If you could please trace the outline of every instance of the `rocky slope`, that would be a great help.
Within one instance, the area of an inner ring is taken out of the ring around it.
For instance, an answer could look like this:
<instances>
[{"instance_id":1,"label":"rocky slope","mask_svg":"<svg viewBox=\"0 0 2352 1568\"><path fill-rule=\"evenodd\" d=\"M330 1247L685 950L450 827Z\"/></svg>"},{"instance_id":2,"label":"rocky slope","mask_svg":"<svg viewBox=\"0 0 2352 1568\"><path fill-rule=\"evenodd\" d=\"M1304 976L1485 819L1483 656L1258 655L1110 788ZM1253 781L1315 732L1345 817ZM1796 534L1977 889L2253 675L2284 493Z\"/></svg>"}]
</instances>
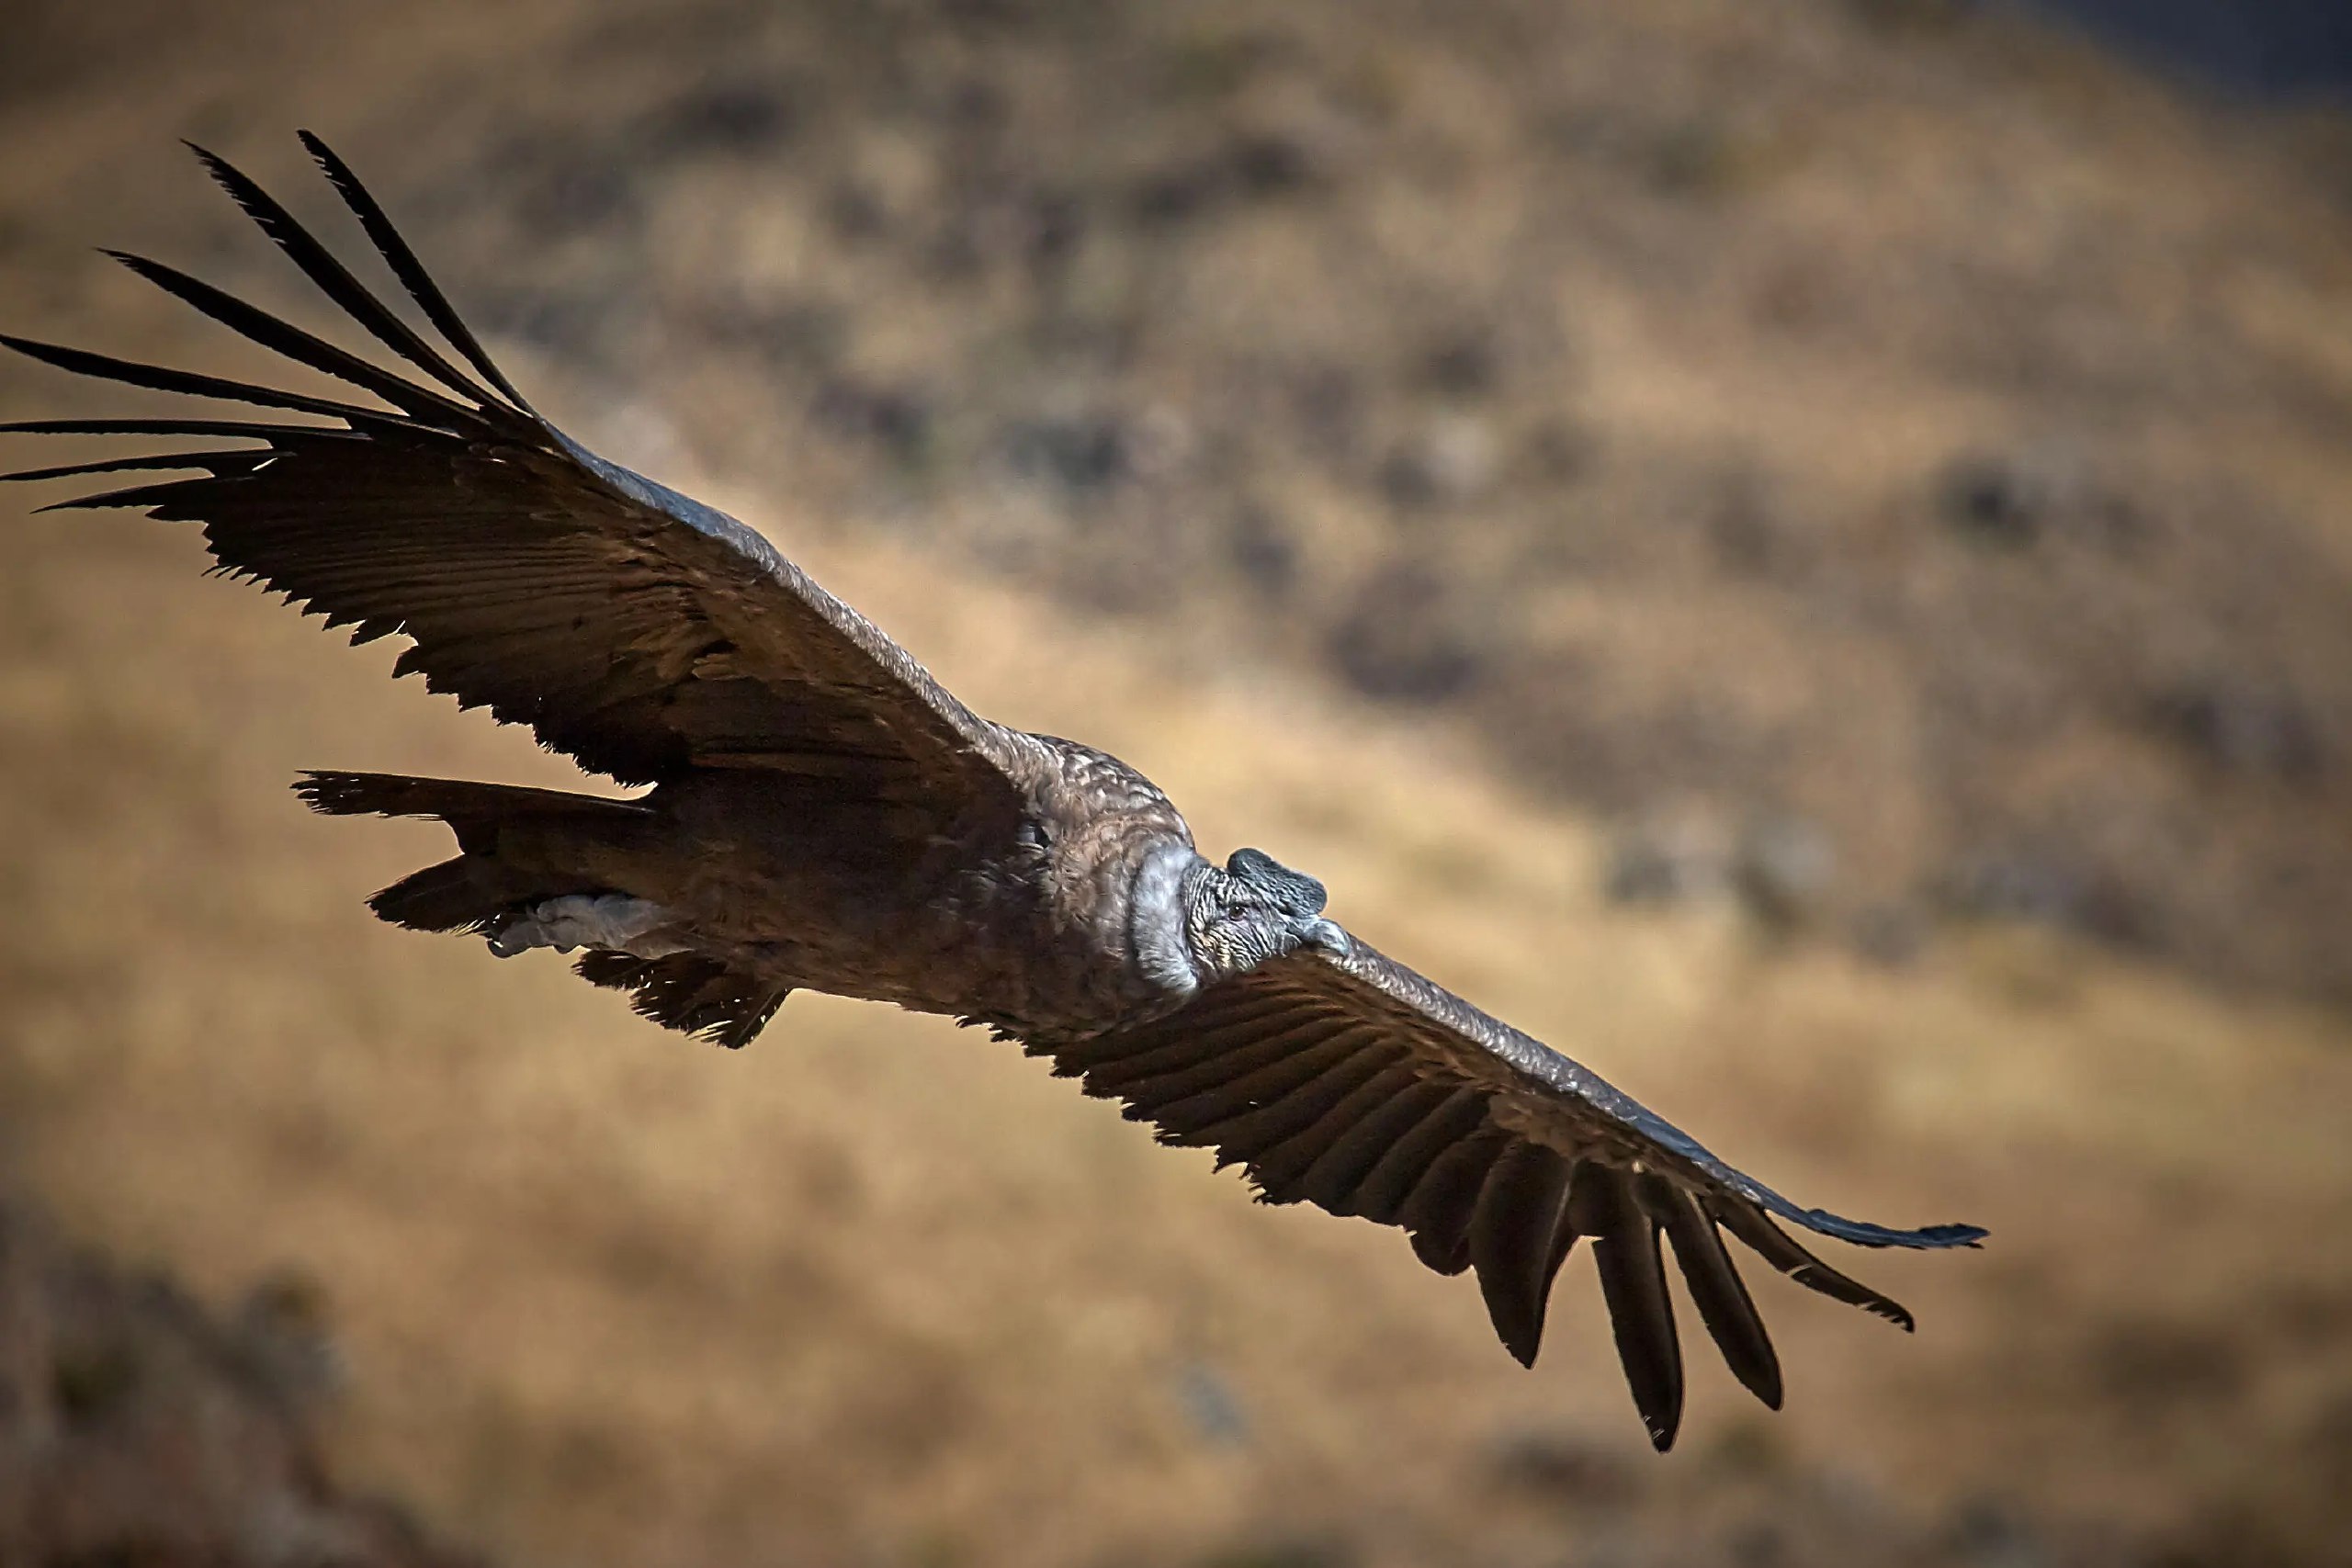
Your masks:
<instances>
[{"instance_id":1,"label":"rocky slope","mask_svg":"<svg viewBox=\"0 0 2352 1568\"><path fill-rule=\"evenodd\" d=\"M796 1001L758 1052L725 1058L656 1034L560 971L381 930L356 901L439 847L426 829L308 820L281 787L304 764L567 778L232 585L198 583L192 541L122 519L11 518L0 608L0 1103L28 1179L76 1232L173 1265L227 1321L253 1280L296 1269L338 1326L348 1393L323 1425L335 1465L519 1563L1798 1562L2329 1562L2341 1551L2352 1388L2345 1023L2324 1007L2346 961L2346 279L2340 130L2205 108L2005 21L1927 4L1098 6L1023 2L600 6L528 0L505 7L32 7L0 68L0 321L80 342L229 370L254 363L86 254L91 242L146 248L278 303L288 277L168 143L214 141L323 216L285 130L316 124L372 177L533 391L590 440L749 515L993 715L1107 743L1175 790L1209 845L1256 842L1331 882L1341 919L1596 1066L1809 1201L1995 1228L1983 1256L1865 1260L1923 1319L1916 1340L1758 1280L1792 1373L1792 1409L1766 1423L1700 1372L1684 1453L1660 1466L1640 1452L1586 1273L1571 1269L1543 1371L1524 1375L1493 1347L1476 1300L1365 1227L1251 1207L1239 1189L971 1036L872 1010ZM0 369L0 418L99 406L100 394ZM2007 911L2122 949L1965 918Z\"/></svg>"},{"instance_id":2,"label":"rocky slope","mask_svg":"<svg viewBox=\"0 0 2352 1568\"><path fill-rule=\"evenodd\" d=\"M165 70L185 107L155 118L286 170L285 121L311 81L322 122L382 182L486 323L583 378L586 419L628 457L696 463L800 499L814 527L887 525L1085 610L1153 624L1180 657L1295 670L1394 710L1442 713L1455 743L1617 826L1629 896L1757 895L1765 913L1900 955L1954 917L2049 921L2228 981L2335 998L2352 987L2352 229L2341 128L2202 105L2003 14L1914 0L1686 0L1642 8L1419 4L791 6L699 0L643 9L537 5L390 41L234 13L209 35L239 74ZM54 45L65 66L25 93L19 130L70 183L155 153L37 108L100 58L107 74L161 67L81 37ZM101 286L62 262L88 235L50 220L21 238L73 294Z\"/></svg>"},{"instance_id":3,"label":"rocky slope","mask_svg":"<svg viewBox=\"0 0 2352 1568\"><path fill-rule=\"evenodd\" d=\"M18 1194L0 1203L0 1562L37 1568L470 1568L478 1560L431 1541L400 1509L345 1493L330 1477L312 1421L334 1381L334 1352L313 1288L295 1277L263 1282L230 1315L209 1312L160 1273L130 1270L61 1240L39 1207Z\"/></svg>"}]
</instances>

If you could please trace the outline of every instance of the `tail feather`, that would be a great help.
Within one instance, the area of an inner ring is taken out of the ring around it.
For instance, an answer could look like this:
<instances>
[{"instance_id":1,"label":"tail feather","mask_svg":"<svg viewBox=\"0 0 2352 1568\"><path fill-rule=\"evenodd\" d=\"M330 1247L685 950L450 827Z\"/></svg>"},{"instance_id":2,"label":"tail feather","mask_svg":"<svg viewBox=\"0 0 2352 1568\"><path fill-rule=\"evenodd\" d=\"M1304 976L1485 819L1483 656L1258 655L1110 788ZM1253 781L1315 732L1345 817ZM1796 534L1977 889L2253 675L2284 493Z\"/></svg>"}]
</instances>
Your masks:
<instances>
[{"instance_id":1,"label":"tail feather","mask_svg":"<svg viewBox=\"0 0 2352 1568\"><path fill-rule=\"evenodd\" d=\"M597 879L541 863L517 864L500 854L501 830L514 825L576 826L590 831L642 823L655 814L640 802L487 783L376 773L311 771L293 786L311 808L328 816L375 815L433 818L450 826L464 854L425 868L375 894L369 905L381 919L411 929L435 931L481 931L522 903L579 892L603 890Z\"/></svg>"},{"instance_id":2,"label":"tail feather","mask_svg":"<svg viewBox=\"0 0 2352 1568\"><path fill-rule=\"evenodd\" d=\"M609 845L614 837L659 817L653 807L642 802L477 782L363 773L311 771L293 786L311 808L328 816L376 815L438 819L452 829L464 853L413 873L374 895L368 905L380 919L409 929L435 932L492 933L516 911L544 899L573 894L617 891L598 877L546 866L537 852L522 855L526 864L501 853L502 829L517 825L578 830L583 841ZM580 958L577 971L594 985L628 993L638 1012L660 1024L736 1049L749 1043L771 1019L791 989L790 985L732 968L720 958L687 951L650 959L601 949ZM532 834L542 852L548 840L565 842L568 833Z\"/></svg>"},{"instance_id":3,"label":"tail feather","mask_svg":"<svg viewBox=\"0 0 2352 1568\"><path fill-rule=\"evenodd\" d=\"M495 919L532 896L530 885L504 871L494 859L466 854L421 869L373 895L368 907L382 919L405 928L423 931L481 933Z\"/></svg>"},{"instance_id":4,"label":"tail feather","mask_svg":"<svg viewBox=\"0 0 2352 1568\"><path fill-rule=\"evenodd\" d=\"M494 849L493 832L498 826L517 821L643 821L655 814L644 802L505 784L390 774L311 770L292 787L313 810L331 816L372 815L437 819L450 825L466 849L486 853Z\"/></svg>"}]
</instances>

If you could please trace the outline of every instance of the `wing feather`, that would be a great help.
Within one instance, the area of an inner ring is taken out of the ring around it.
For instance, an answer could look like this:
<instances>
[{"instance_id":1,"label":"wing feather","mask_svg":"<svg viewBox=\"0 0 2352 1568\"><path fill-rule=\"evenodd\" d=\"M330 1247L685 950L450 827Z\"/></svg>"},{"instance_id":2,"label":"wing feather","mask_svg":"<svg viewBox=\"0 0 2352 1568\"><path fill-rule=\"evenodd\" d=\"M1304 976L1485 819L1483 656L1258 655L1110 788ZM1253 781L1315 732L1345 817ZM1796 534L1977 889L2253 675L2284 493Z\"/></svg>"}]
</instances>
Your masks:
<instances>
[{"instance_id":1,"label":"wing feather","mask_svg":"<svg viewBox=\"0 0 2352 1568\"><path fill-rule=\"evenodd\" d=\"M57 479L114 472L200 468L217 474L245 471L267 460L268 453L251 449L220 449L167 454L127 456L105 459L45 467L0 474L0 482L40 482Z\"/></svg>"},{"instance_id":2,"label":"wing feather","mask_svg":"<svg viewBox=\"0 0 2352 1568\"><path fill-rule=\"evenodd\" d=\"M434 326L497 390L521 409L529 406L485 352L378 202L338 155L323 141L306 130L297 136L359 223L391 271ZM207 158L209 165L220 161Z\"/></svg>"},{"instance_id":3,"label":"wing feather","mask_svg":"<svg viewBox=\"0 0 2352 1568\"><path fill-rule=\"evenodd\" d=\"M1579 1181L1589 1186L1591 1201L1578 1215L1578 1228L1593 1237L1592 1248L1623 1372L1655 1448L1662 1452L1670 1448L1679 1429L1683 1400L1683 1371L1671 1303L1668 1294L1657 1223L1636 1202L1626 1173L1589 1163L1578 1171Z\"/></svg>"},{"instance_id":4,"label":"wing feather","mask_svg":"<svg viewBox=\"0 0 2352 1568\"><path fill-rule=\"evenodd\" d=\"M423 377L414 380L161 262L109 252L132 271L232 331L389 406L379 408L8 336L0 344L68 371L167 392L238 401L331 422L322 425L200 419L22 422L17 433L240 436L263 444L251 450L170 454L32 468L30 479L140 468L189 468L196 476L110 490L60 505L145 508L157 519L200 524L220 570L277 592L366 641L401 631L414 642L395 667L503 720L529 725L545 743L628 784L661 783L699 767L764 767L793 777L854 775L869 795L923 807L934 830L965 813L1017 811L1033 748L959 704L900 648L740 522L593 454L537 415L501 373L378 204L338 157L307 132L303 141L405 292L455 355L428 343L254 182L213 153L196 150L209 173L345 319Z\"/></svg>"},{"instance_id":5,"label":"wing feather","mask_svg":"<svg viewBox=\"0 0 2352 1568\"><path fill-rule=\"evenodd\" d=\"M1247 1025L1227 1025L1203 1037L1196 1055L1164 1071L1122 1075L1102 1068L1089 1076L1089 1089L1097 1092L1114 1092L1136 1108L1155 1114L1172 1110L1181 1115L1193 1097L1208 1091L1250 1093L1257 1090L1256 1075L1265 1071L1284 1072L1317 1037L1335 1032L1341 1024L1329 1018L1293 1018L1284 1021L1286 1027L1266 1031Z\"/></svg>"},{"instance_id":6,"label":"wing feather","mask_svg":"<svg viewBox=\"0 0 2352 1568\"><path fill-rule=\"evenodd\" d=\"M66 371L149 389L278 409L342 420L354 427L423 434L428 429L402 417L356 405L195 372L185 371L2 333L0 346Z\"/></svg>"},{"instance_id":7,"label":"wing feather","mask_svg":"<svg viewBox=\"0 0 2352 1568\"><path fill-rule=\"evenodd\" d=\"M1516 1359L1533 1364L1555 1278L1579 1237L1589 1237L1624 1376L1654 1444L1671 1445L1683 1410L1684 1369L1663 1261L1669 1243L1702 1323L1740 1383L1774 1409L1782 1398L1781 1369L1719 1232L1726 1231L1802 1284L1909 1325L1902 1307L1821 1263L1773 1221L1864 1245L1938 1247L1974 1244L1984 1232L1962 1224L1899 1231L1797 1206L1718 1159L1697 1142L1588 1070L1357 941L1343 956L1304 950L1206 988L1173 1015L1082 1040L1031 1045L1175 1143L1214 1145L1220 1164L1241 1163L1268 1202L1302 1201L1405 1229L1422 1263L1448 1276L1474 1268L1497 1335Z\"/></svg>"},{"instance_id":8,"label":"wing feather","mask_svg":"<svg viewBox=\"0 0 2352 1568\"><path fill-rule=\"evenodd\" d=\"M1458 1085L1419 1077L1417 1068L1412 1082L1390 1100L1364 1112L1353 1124L1346 1128L1297 1179L1297 1195L1340 1215L1363 1213L1361 1192L1383 1161L1413 1129L1422 1124L1443 1105L1462 1094Z\"/></svg>"},{"instance_id":9,"label":"wing feather","mask_svg":"<svg viewBox=\"0 0 2352 1568\"><path fill-rule=\"evenodd\" d=\"M1507 1349L1524 1365L1532 1366L1539 1349L1551 1285L1567 1248L1553 1245L1564 1229L1573 1241L1566 1213L1573 1168L1569 1162L1544 1145L1522 1141L1512 1145L1492 1168L1478 1196L1470 1229L1471 1257L1489 1314Z\"/></svg>"},{"instance_id":10,"label":"wing feather","mask_svg":"<svg viewBox=\"0 0 2352 1568\"><path fill-rule=\"evenodd\" d=\"M1663 1225L1691 1299L1705 1326L1738 1381L1770 1409L1780 1409L1784 1389L1777 1357L1760 1317L1713 1223L1689 1191L1655 1177L1643 1178L1640 1191L1645 1205Z\"/></svg>"},{"instance_id":11,"label":"wing feather","mask_svg":"<svg viewBox=\"0 0 2352 1568\"><path fill-rule=\"evenodd\" d=\"M1507 1135L1491 1125L1481 1125L1449 1146L1426 1168L1398 1208L1396 1222L1408 1231L1413 1249L1426 1265L1443 1276L1460 1274L1470 1263L1469 1230L1487 1174L1510 1146Z\"/></svg>"},{"instance_id":12,"label":"wing feather","mask_svg":"<svg viewBox=\"0 0 2352 1568\"><path fill-rule=\"evenodd\" d=\"M1487 1109L1483 1096L1468 1087L1454 1086L1451 1093L1417 1124L1397 1137L1358 1185L1352 1212L1381 1224L1400 1224L1400 1213L1435 1161L1484 1123Z\"/></svg>"},{"instance_id":13,"label":"wing feather","mask_svg":"<svg viewBox=\"0 0 2352 1568\"><path fill-rule=\"evenodd\" d=\"M1251 1156L1250 1171L1267 1202L1292 1203L1309 1195L1304 1189L1308 1173L1352 1130L1376 1122L1382 1111L1421 1082L1409 1060L1401 1056L1374 1059L1376 1070L1293 1135Z\"/></svg>"},{"instance_id":14,"label":"wing feather","mask_svg":"<svg viewBox=\"0 0 2352 1568\"><path fill-rule=\"evenodd\" d=\"M324 425L300 425L246 421L187 418L169 419L32 420L0 423L0 434L140 434L252 438L273 442L304 438L364 439L360 433Z\"/></svg>"},{"instance_id":15,"label":"wing feather","mask_svg":"<svg viewBox=\"0 0 2352 1568\"><path fill-rule=\"evenodd\" d=\"M181 270L130 253L106 248L100 252L145 280L216 321L290 359L377 396L422 422L478 416L478 411L372 364Z\"/></svg>"},{"instance_id":16,"label":"wing feather","mask_svg":"<svg viewBox=\"0 0 2352 1568\"><path fill-rule=\"evenodd\" d=\"M187 143L212 176L320 290L379 342L469 402L486 406L493 400L490 394L454 367L436 349L367 289L322 243L256 183L209 150Z\"/></svg>"},{"instance_id":17,"label":"wing feather","mask_svg":"<svg viewBox=\"0 0 2352 1568\"><path fill-rule=\"evenodd\" d=\"M1380 1053L1350 1049L1323 1072L1278 1099L1262 1103L1202 1131L1193 1141L1211 1143L1219 1150L1219 1165L1244 1163L1255 1167L1265 1153L1305 1131L1389 1064Z\"/></svg>"},{"instance_id":18,"label":"wing feather","mask_svg":"<svg viewBox=\"0 0 2352 1568\"><path fill-rule=\"evenodd\" d=\"M1227 1081L1161 1103L1146 1112L1169 1142L1196 1142L1235 1116L1275 1102L1312 1080L1350 1054L1354 1046L1343 1037L1345 1021L1317 1018L1277 1035L1272 1060ZM1255 1060L1268 1054L1254 1049L1245 1054Z\"/></svg>"}]
</instances>

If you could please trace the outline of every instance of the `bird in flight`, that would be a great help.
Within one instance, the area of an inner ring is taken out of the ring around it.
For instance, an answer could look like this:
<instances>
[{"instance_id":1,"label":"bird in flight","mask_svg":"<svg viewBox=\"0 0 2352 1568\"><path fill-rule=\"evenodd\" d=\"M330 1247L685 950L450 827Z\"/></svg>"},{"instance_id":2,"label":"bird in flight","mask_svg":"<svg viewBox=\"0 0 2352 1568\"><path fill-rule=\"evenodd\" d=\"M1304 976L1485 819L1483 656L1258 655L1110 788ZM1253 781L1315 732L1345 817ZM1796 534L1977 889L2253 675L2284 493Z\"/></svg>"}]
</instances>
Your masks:
<instances>
[{"instance_id":1,"label":"bird in flight","mask_svg":"<svg viewBox=\"0 0 2352 1568\"><path fill-rule=\"evenodd\" d=\"M1985 1233L1967 1224L1896 1230L1795 1205L1573 1061L1385 956L1326 916L1324 886L1250 848L1214 863L1160 789L1102 750L988 721L749 526L590 452L537 413L492 362L368 190L321 140L301 140L435 340L388 305L258 184L201 148L204 166L320 292L405 370L390 369L158 261L107 254L217 322L374 400L320 397L5 335L0 344L70 372L266 411L256 417L51 419L0 425L19 434L198 438L208 446L19 471L20 481L141 471L174 474L58 502L199 525L220 571L260 583L365 643L397 634L409 641L394 665L640 794L623 798L393 774L311 772L295 787L321 813L434 818L452 829L458 852L375 894L371 908L400 927L481 935L500 957L551 947L660 1024L740 1048L797 988L876 1000L988 1026L1176 1145L1211 1147L1272 1203L1306 1202L1405 1230L1419 1260L1444 1276L1474 1271L1496 1332L1515 1359L1534 1363L1554 1279L1579 1237L1589 1243L1626 1379L1653 1445L1668 1449L1680 1424L1684 1371L1664 1263L1669 1247L1699 1318L1738 1381L1772 1409L1783 1397L1779 1361L1724 1237L1815 1291L1911 1327L1900 1304L1822 1262L1783 1227L1871 1248L1972 1246Z\"/></svg>"}]
</instances>

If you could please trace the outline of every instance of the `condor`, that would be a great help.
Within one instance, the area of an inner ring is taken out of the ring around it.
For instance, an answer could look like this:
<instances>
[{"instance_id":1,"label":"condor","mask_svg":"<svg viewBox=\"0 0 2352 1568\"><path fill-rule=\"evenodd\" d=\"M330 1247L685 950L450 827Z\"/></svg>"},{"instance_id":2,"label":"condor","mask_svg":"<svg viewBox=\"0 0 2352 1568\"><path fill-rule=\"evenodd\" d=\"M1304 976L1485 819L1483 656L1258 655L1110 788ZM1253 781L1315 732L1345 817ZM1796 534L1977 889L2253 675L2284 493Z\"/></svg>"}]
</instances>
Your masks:
<instances>
[{"instance_id":1,"label":"condor","mask_svg":"<svg viewBox=\"0 0 2352 1568\"><path fill-rule=\"evenodd\" d=\"M60 502L199 525L220 570L275 590L362 641L407 638L396 666L641 794L621 798L383 774L311 773L295 787L320 812L437 818L459 851L374 896L378 914L410 929L481 935L499 956L551 946L659 1024L743 1046L797 988L872 999L987 1025L1178 1145L1207 1146L1245 1170L1261 1196L1403 1228L1421 1262L1448 1276L1473 1269L1501 1342L1522 1363L1535 1360L1553 1280L1578 1237L1589 1239L1633 1397L1657 1449L1672 1444L1682 1411L1682 1364L1663 1261L1668 1243L1700 1319L1742 1384L1777 1408L1782 1374L1724 1233L1809 1288L1910 1327L1905 1309L1813 1257L1782 1225L1864 1247L1947 1247L1977 1242L1975 1226L1894 1230L1796 1206L1582 1067L1385 956L1328 918L1318 882L1247 848L1212 863L1166 795L1134 770L1091 748L995 724L968 710L895 643L741 523L591 454L539 415L499 370L347 165L307 133L303 141L435 337L387 305L257 184L200 149L209 172L331 303L407 369L396 373L163 264L122 254L122 265L227 327L373 400L325 399L10 337L7 347L74 373L269 411L259 418L43 420L0 427L21 434L200 438L204 447L25 470L23 481L142 469L179 475Z\"/></svg>"}]
</instances>

